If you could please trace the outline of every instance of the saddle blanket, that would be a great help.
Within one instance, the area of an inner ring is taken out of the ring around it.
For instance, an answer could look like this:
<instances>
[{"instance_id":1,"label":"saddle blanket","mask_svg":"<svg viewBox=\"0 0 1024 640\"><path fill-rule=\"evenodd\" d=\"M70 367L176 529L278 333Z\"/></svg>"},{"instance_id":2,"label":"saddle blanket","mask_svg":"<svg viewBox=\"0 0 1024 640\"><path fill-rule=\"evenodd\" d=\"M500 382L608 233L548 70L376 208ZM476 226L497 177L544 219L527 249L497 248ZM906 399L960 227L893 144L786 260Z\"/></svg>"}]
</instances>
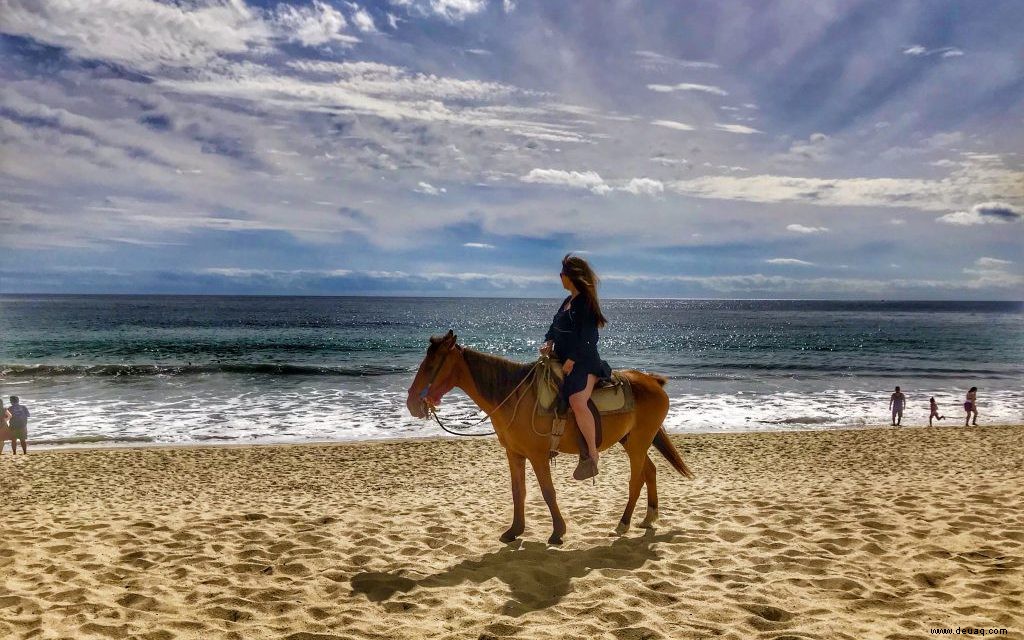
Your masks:
<instances>
[{"instance_id":1,"label":"saddle blanket","mask_svg":"<svg viewBox=\"0 0 1024 640\"><path fill-rule=\"evenodd\" d=\"M603 385L599 382L591 397L601 415L612 415L632 412L634 408L634 398L630 382L618 372L613 371L612 383ZM564 376L562 369L562 362L553 359L549 359L547 366L543 367L536 378L536 391L538 399L538 414L545 415L554 414L558 403L559 392Z\"/></svg>"}]
</instances>

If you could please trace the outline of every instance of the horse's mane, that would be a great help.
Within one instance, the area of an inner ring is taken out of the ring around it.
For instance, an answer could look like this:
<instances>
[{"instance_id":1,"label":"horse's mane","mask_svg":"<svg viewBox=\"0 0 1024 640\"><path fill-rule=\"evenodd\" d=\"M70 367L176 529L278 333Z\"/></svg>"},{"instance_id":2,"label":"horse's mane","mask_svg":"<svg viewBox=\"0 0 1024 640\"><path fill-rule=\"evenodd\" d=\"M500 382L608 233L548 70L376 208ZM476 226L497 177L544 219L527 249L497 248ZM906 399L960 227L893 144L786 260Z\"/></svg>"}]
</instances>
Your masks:
<instances>
[{"instance_id":1,"label":"horse's mane","mask_svg":"<svg viewBox=\"0 0 1024 640\"><path fill-rule=\"evenodd\" d=\"M463 348L462 355L479 392L489 401L493 403L499 403L505 399L520 382L526 377L533 366L533 363L525 364L512 361L502 357L484 353L468 348Z\"/></svg>"}]
</instances>

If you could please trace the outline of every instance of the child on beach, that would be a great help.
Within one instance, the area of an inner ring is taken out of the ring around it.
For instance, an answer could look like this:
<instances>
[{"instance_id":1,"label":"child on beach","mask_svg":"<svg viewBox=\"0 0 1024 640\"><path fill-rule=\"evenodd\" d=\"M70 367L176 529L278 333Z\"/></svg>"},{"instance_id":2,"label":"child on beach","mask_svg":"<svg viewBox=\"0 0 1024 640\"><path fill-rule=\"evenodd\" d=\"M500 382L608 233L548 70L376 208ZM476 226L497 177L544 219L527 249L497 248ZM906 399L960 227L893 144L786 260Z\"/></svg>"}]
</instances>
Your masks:
<instances>
[{"instance_id":1,"label":"child on beach","mask_svg":"<svg viewBox=\"0 0 1024 640\"><path fill-rule=\"evenodd\" d=\"M944 420L944 416L940 416L938 412L938 407L935 398L931 396L930 401L930 405L929 426L932 426L932 422L933 418L940 420Z\"/></svg>"},{"instance_id":2,"label":"child on beach","mask_svg":"<svg viewBox=\"0 0 1024 640\"><path fill-rule=\"evenodd\" d=\"M974 417L973 422L973 426L977 426L977 417L978 417L976 396L977 392L977 387L971 387L966 396L966 400L964 404L964 408L966 412L965 426L970 426L972 412Z\"/></svg>"},{"instance_id":3,"label":"child on beach","mask_svg":"<svg viewBox=\"0 0 1024 640\"><path fill-rule=\"evenodd\" d=\"M890 408L892 416L892 426L900 426L900 425L905 404L905 396L901 391L899 386L896 386L894 392L890 398Z\"/></svg>"}]
</instances>

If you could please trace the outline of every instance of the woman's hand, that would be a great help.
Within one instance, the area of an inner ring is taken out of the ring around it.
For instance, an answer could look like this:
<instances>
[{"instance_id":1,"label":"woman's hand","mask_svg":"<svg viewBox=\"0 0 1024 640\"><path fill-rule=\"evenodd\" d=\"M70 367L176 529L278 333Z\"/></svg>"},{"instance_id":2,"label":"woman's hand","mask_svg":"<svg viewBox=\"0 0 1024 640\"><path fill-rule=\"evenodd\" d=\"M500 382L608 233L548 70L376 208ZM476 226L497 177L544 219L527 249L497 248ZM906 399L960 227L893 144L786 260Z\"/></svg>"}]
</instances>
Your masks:
<instances>
[{"instance_id":1,"label":"woman's hand","mask_svg":"<svg viewBox=\"0 0 1024 640\"><path fill-rule=\"evenodd\" d=\"M550 356L552 352L553 347L553 343L551 341L547 341L540 347L539 351L542 356Z\"/></svg>"},{"instance_id":2,"label":"woman's hand","mask_svg":"<svg viewBox=\"0 0 1024 640\"><path fill-rule=\"evenodd\" d=\"M573 369L574 365L574 361L570 359L571 360L566 360L563 364L563 372L565 375L569 375Z\"/></svg>"}]
</instances>

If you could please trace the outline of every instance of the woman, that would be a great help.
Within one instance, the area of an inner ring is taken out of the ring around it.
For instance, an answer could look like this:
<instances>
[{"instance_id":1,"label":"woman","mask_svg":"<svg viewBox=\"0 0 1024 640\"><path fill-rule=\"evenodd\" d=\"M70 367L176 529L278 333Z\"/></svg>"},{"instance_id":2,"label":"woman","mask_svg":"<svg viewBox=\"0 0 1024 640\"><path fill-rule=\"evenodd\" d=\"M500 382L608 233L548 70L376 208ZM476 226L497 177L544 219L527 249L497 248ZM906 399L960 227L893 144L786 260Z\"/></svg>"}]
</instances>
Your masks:
<instances>
[{"instance_id":1,"label":"woman","mask_svg":"<svg viewBox=\"0 0 1024 640\"><path fill-rule=\"evenodd\" d=\"M965 426L971 426L971 416L973 412L973 426L977 426L977 417L978 417L976 396L977 394L977 387L971 387L966 396L966 400L964 404L964 408L966 412Z\"/></svg>"},{"instance_id":2,"label":"woman","mask_svg":"<svg viewBox=\"0 0 1024 640\"><path fill-rule=\"evenodd\" d=\"M576 480L585 480L598 474L598 453L595 442L595 424L588 403L597 380L611 376L610 366L599 357L597 349L598 329L606 325L606 319L601 310L596 290L598 278L588 263L582 258L568 254L562 259L561 284L570 294L561 304L545 336L545 342L540 351L542 355L550 355L553 351L556 357L562 360L565 377L560 393L572 409L578 426L586 441L589 457L581 460L573 475Z\"/></svg>"}]
</instances>

